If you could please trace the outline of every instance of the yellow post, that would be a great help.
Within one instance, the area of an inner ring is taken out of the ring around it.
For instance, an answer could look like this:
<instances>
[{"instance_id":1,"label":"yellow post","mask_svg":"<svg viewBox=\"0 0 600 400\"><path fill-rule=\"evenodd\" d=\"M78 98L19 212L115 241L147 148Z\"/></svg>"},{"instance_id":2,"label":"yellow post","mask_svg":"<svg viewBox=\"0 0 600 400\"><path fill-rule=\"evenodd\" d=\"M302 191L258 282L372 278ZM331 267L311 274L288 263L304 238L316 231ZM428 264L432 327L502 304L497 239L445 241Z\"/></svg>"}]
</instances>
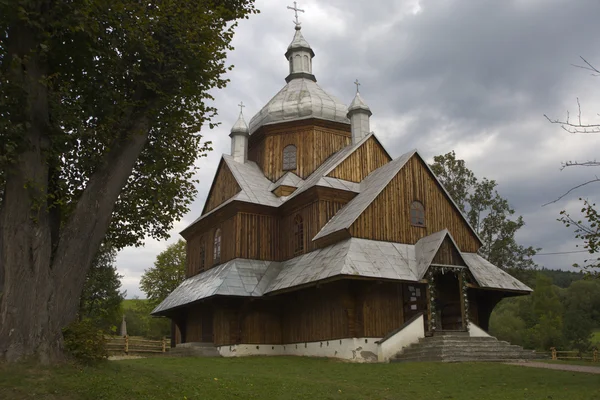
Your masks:
<instances>
[{"instance_id":1,"label":"yellow post","mask_svg":"<svg viewBox=\"0 0 600 400\"><path fill-rule=\"evenodd\" d=\"M557 360L557 354L556 349L555 347L551 347L552 360Z\"/></svg>"},{"instance_id":2,"label":"yellow post","mask_svg":"<svg viewBox=\"0 0 600 400\"><path fill-rule=\"evenodd\" d=\"M166 339L167 338L163 337L162 342L162 351L163 353L166 352Z\"/></svg>"},{"instance_id":3,"label":"yellow post","mask_svg":"<svg viewBox=\"0 0 600 400\"><path fill-rule=\"evenodd\" d=\"M125 349L124 349L126 354L128 354L129 346L129 338L127 334L125 337Z\"/></svg>"}]
</instances>

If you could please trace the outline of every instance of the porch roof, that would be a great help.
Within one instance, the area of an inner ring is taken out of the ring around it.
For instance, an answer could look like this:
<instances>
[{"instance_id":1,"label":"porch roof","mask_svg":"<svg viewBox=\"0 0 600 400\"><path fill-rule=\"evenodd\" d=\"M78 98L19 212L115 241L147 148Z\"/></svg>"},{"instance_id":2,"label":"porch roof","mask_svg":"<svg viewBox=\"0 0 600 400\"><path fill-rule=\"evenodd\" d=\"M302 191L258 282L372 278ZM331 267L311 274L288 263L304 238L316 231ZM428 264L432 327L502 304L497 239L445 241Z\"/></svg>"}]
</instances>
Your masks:
<instances>
[{"instance_id":1,"label":"porch roof","mask_svg":"<svg viewBox=\"0 0 600 400\"><path fill-rule=\"evenodd\" d=\"M431 240L424 240L421 244L413 245L355 238L351 238L283 262L235 259L187 279L177 288L157 307L152 311L152 315L161 315L166 311L210 297L218 295L252 297L258 297L336 277L358 277L415 282L420 280L425 269L423 264L427 261L428 267L441 241L449 232L442 231L432 235ZM481 288L526 292L532 291L529 287L475 253L460 253L468 268Z\"/></svg>"}]
</instances>

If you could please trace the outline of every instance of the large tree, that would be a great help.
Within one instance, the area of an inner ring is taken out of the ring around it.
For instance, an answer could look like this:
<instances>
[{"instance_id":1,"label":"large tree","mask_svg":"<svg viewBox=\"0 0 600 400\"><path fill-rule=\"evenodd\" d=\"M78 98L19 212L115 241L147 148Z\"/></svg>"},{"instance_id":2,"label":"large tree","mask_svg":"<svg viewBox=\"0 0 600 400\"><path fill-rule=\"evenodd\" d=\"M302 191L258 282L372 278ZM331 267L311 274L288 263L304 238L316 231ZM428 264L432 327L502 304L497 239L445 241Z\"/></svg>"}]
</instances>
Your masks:
<instances>
[{"instance_id":1,"label":"large tree","mask_svg":"<svg viewBox=\"0 0 600 400\"><path fill-rule=\"evenodd\" d=\"M186 243L180 239L179 241L169 246L162 252L158 255L153 267L145 270L140 282L141 289L146 293L149 303L154 307L164 300L185 278L186 254Z\"/></svg>"},{"instance_id":2,"label":"large tree","mask_svg":"<svg viewBox=\"0 0 600 400\"><path fill-rule=\"evenodd\" d=\"M507 200L500 195L496 189L497 183L486 178L479 180L471 170L467 168L464 160L457 159L454 151L446 154L435 156L431 168L483 241L483 245L479 251L481 255L500 268L519 274L536 266L532 258L538 249L518 244L515 238L516 232L525 225L522 216L514 217L515 212Z\"/></svg>"},{"instance_id":3,"label":"large tree","mask_svg":"<svg viewBox=\"0 0 600 400\"><path fill-rule=\"evenodd\" d=\"M146 235L164 239L173 221L185 213L194 193L193 163L208 148L197 133L203 124L211 126L216 110L210 106L210 90L225 86L226 59L236 21L254 12L253 0L99 0L77 1L49 0L0 0L0 360L14 361L28 357L47 363L62 358L62 328L75 319L87 270L105 237L117 248L140 244Z\"/></svg>"},{"instance_id":4,"label":"large tree","mask_svg":"<svg viewBox=\"0 0 600 400\"><path fill-rule=\"evenodd\" d=\"M121 291L121 280L122 276L118 274L115 263L117 252L109 245L103 244L95 257L91 266L87 273L84 286L80 299L78 315L80 321L87 319L91 320L95 327L108 331L119 324L122 312L121 305L126 293Z\"/></svg>"}]
</instances>

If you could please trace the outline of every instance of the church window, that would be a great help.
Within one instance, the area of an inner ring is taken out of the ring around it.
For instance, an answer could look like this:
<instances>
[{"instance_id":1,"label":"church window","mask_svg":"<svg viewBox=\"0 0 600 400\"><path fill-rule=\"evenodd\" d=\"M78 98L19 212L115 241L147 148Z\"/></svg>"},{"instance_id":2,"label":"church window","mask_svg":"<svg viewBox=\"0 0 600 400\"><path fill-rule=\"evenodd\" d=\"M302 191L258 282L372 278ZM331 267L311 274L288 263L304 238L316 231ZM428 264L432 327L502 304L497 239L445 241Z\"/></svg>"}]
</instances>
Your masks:
<instances>
[{"instance_id":1,"label":"church window","mask_svg":"<svg viewBox=\"0 0 600 400\"><path fill-rule=\"evenodd\" d=\"M302 253L304 249L304 235L303 220L301 216L297 215L294 220L294 255Z\"/></svg>"},{"instance_id":2,"label":"church window","mask_svg":"<svg viewBox=\"0 0 600 400\"><path fill-rule=\"evenodd\" d=\"M292 170L296 169L297 164L296 147L297 146L291 145L287 145L283 150L283 169L284 171L288 170Z\"/></svg>"},{"instance_id":3,"label":"church window","mask_svg":"<svg viewBox=\"0 0 600 400\"><path fill-rule=\"evenodd\" d=\"M410 221L412 225L417 226L425 226L425 216L424 207L422 203L418 201L413 201L410 207Z\"/></svg>"},{"instance_id":4,"label":"church window","mask_svg":"<svg viewBox=\"0 0 600 400\"><path fill-rule=\"evenodd\" d=\"M221 256L221 229L219 228L215 231L214 240L214 254L213 261L214 259L214 264L218 264L220 262Z\"/></svg>"},{"instance_id":5,"label":"church window","mask_svg":"<svg viewBox=\"0 0 600 400\"><path fill-rule=\"evenodd\" d=\"M309 57L306 55L304 55L303 58L303 67L304 71L309 72Z\"/></svg>"}]
</instances>

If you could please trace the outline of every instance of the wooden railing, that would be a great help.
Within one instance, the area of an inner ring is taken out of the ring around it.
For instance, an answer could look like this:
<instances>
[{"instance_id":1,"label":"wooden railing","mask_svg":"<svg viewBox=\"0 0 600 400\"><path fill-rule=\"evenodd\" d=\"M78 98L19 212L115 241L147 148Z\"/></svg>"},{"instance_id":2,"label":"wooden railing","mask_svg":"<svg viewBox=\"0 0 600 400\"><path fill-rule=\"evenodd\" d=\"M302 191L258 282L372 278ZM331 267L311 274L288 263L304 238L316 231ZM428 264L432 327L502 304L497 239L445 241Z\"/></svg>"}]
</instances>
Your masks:
<instances>
[{"instance_id":1,"label":"wooden railing","mask_svg":"<svg viewBox=\"0 0 600 400\"><path fill-rule=\"evenodd\" d=\"M584 361L599 362L599 356L597 348L590 352L581 352L576 350L574 351L560 351L553 347L552 346L551 351L552 360L579 360Z\"/></svg>"},{"instance_id":2,"label":"wooden railing","mask_svg":"<svg viewBox=\"0 0 600 400\"><path fill-rule=\"evenodd\" d=\"M124 337L111 337L106 339L106 348L109 353L123 353L127 354L134 353L166 353L169 349L166 337L161 340L148 340L136 338L132 338L128 336Z\"/></svg>"}]
</instances>

